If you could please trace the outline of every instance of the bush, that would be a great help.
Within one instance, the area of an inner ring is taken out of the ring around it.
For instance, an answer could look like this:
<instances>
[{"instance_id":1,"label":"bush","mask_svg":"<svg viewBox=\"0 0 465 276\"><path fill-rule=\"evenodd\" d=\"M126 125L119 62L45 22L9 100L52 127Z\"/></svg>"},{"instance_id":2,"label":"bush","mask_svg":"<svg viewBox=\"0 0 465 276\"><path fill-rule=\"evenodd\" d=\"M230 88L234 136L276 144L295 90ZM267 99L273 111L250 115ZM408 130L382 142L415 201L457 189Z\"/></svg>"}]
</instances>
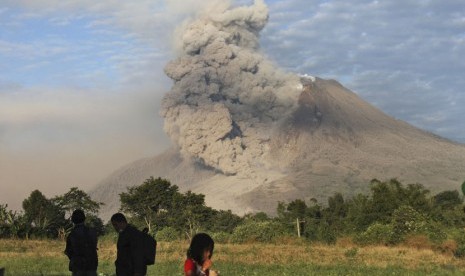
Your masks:
<instances>
[{"instance_id":1,"label":"bush","mask_svg":"<svg viewBox=\"0 0 465 276\"><path fill-rule=\"evenodd\" d=\"M393 233L393 229L391 225L387 224L383 224L376 222L368 227L366 231L356 236L354 239L355 242L362 245L375 244L382 244L386 245L391 241Z\"/></svg>"},{"instance_id":2,"label":"bush","mask_svg":"<svg viewBox=\"0 0 465 276\"><path fill-rule=\"evenodd\" d=\"M325 221L323 221L317 226L316 233L316 240L321 241L327 244L335 244L337 240L337 235L334 229Z\"/></svg>"},{"instance_id":3,"label":"bush","mask_svg":"<svg viewBox=\"0 0 465 276\"><path fill-rule=\"evenodd\" d=\"M397 243L405 240L406 235L411 235L422 234L428 237L431 242L439 243L445 240L447 236L441 228L439 224L427 219L424 215L418 212L410 206L401 206L393 213L392 219L393 235L391 241L393 243Z\"/></svg>"},{"instance_id":4,"label":"bush","mask_svg":"<svg viewBox=\"0 0 465 276\"><path fill-rule=\"evenodd\" d=\"M452 232L451 235L454 241L455 239L456 243L456 246L454 254L455 257L461 258L465 257L465 230L463 229L457 229L457 230Z\"/></svg>"},{"instance_id":5,"label":"bush","mask_svg":"<svg viewBox=\"0 0 465 276\"><path fill-rule=\"evenodd\" d=\"M422 233L426 232L427 227L427 223L425 217L417 211L410 206L404 205L394 211L391 222L392 226L393 234L390 241L394 244L404 241L406 235L411 234L418 233Z\"/></svg>"},{"instance_id":6,"label":"bush","mask_svg":"<svg viewBox=\"0 0 465 276\"><path fill-rule=\"evenodd\" d=\"M313 241L318 241L323 242L327 244L334 244L337 240L337 233L334 228L330 226L328 222L323 220L314 220L308 219L304 229L303 234L308 240Z\"/></svg>"},{"instance_id":7,"label":"bush","mask_svg":"<svg viewBox=\"0 0 465 276\"><path fill-rule=\"evenodd\" d=\"M214 234L213 232L211 236L214 241L220 243L227 243L229 242L231 238L231 234L230 234L226 232L215 232Z\"/></svg>"},{"instance_id":8,"label":"bush","mask_svg":"<svg viewBox=\"0 0 465 276\"><path fill-rule=\"evenodd\" d=\"M431 221L427 221L429 222L426 224L424 229L422 229L422 233L426 235L433 242L437 244L439 244L443 242L447 239L447 235L439 223Z\"/></svg>"},{"instance_id":9,"label":"bush","mask_svg":"<svg viewBox=\"0 0 465 276\"><path fill-rule=\"evenodd\" d=\"M172 241L177 240L179 239L181 235L175 228L171 227L164 227L156 233L156 237L157 241Z\"/></svg>"},{"instance_id":10,"label":"bush","mask_svg":"<svg viewBox=\"0 0 465 276\"><path fill-rule=\"evenodd\" d=\"M272 242L277 238L290 235L289 231L288 231L284 225L278 222L270 221L262 221L258 222L250 221L235 228L231 237L231 241L236 243L255 242Z\"/></svg>"}]
</instances>

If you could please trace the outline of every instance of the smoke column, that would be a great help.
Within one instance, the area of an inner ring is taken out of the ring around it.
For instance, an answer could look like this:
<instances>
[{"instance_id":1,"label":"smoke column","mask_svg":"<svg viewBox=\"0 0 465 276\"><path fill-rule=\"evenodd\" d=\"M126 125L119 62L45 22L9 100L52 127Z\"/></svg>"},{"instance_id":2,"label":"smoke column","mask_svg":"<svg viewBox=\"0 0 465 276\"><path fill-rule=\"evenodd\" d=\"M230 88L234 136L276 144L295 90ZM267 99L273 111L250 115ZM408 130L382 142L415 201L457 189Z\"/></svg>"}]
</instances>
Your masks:
<instances>
[{"instance_id":1,"label":"smoke column","mask_svg":"<svg viewBox=\"0 0 465 276\"><path fill-rule=\"evenodd\" d=\"M267 167L266 157L273 130L295 110L300 92L298 76L279 71L259 50L259 33L268 21L268 8L262 0L256 0L252 6L232 8L228 6L217 6L187 25L182 35L182 51L178 58L168 63L165 68L165 72L174 82L173 87L163 99L161 113L165 120L165 130L171 138L179 147L182 154L227 175L249 174L256 168Z\"/></svg>"}]
</instances>

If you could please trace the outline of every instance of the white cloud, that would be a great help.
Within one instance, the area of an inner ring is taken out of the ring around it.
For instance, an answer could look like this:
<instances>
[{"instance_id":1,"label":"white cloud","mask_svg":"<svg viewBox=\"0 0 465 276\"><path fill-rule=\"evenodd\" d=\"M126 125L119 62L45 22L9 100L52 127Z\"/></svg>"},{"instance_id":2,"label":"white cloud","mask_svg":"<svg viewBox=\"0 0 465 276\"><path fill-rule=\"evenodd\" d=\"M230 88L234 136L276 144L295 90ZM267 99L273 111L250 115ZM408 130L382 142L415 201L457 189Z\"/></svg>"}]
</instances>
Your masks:
<instances>
[{"instance_id":1,"label":"white cloud","mask_svg":"<svg viewBox=\"0 0 465 276\"><path fill-rule=\"evenodd\" d=\"M294 0L270 2L271 9L270 22L262 37L264 51L281 65L290 70L340 80L347 86L391 115L433 132L465 142L465 128L456 125L456 116L464 116L463 111L459 112L451 109L446 99L461 93L464 82L461 72L465 71L465 60L461 58L465 53L464 36L460 26L464 15L457 1L444 1L439 4L433 1L406 1L402 2L376 1L369 3L365 1L326 1L322 5L315 1ZM441 120L421 120L417 118L427 118L436 110L440 110ZM458 105L462 107L465 103L462 98ZM454 123L457 130L452 133ZM444 131L446 124L449 131Z\"/></svg>"}]
</instances>

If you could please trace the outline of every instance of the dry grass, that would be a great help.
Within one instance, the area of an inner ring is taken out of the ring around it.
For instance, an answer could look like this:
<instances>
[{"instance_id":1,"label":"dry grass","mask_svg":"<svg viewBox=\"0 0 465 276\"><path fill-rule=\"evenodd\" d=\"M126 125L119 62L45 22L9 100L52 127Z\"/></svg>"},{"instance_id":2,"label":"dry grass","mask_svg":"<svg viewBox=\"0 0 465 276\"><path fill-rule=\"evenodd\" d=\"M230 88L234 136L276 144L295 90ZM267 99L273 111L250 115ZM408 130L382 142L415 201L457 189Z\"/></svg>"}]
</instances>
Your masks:
<instances>
[{"instance_id":1,"label":"dry grass","mask_svg":"<svg viewBox=\"0 0 465 276\"><path fill-rule=\"evenodd\" d=\"M419 246L420 240L409 241L411 246L403 246L393 247L377 246L357 247L348 240L341 240L334 246L319 244L310 244L303 242L287 241L281 244L218 244L215 248L214 260L221 262L226 262L234 264L262 265L279 264L293 264L310 263L318 265L330 265L339 264L344 265L378 267L383 268L394 266L412 269L424 267L434 267L453 266L459 269L465 269L465 260L456 258L449 252L442 253L432 249ZM51 257L64 258L63 252L65 244L61 241L37 240L0 240L0 259L38 257ZM187 240L184 242L158 242L157 262L183 262L188 244ZM99 242L99 258L103 261L114 261L116 254L116 246L114 241L106 239ZM443 247L452 247L455 245L447 243Z\"/></svg>"},{"instance_id":2,"label":"dry grass","mask_svg":"<svg viewBox=\"0 0 465 276\"><path fill-rule=\"evenodd\" d=\"M37 256L44 257L59 257L64 256L64 242L52 240L20 240L0 239L0 259L6 258L23 257L33 257Z\"/></svg>"}]
</instances>

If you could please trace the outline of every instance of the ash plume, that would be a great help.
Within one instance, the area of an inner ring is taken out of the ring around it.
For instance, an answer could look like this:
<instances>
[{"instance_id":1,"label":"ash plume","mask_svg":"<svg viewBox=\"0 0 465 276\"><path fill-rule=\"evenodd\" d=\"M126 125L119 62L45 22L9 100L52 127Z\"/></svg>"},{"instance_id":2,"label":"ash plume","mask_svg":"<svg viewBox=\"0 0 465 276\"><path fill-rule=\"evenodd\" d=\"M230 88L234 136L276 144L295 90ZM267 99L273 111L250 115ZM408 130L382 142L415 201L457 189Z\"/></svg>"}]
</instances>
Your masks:
<instances>
[{"instance_id":1,"label":"ash plume","mask_svg":"<svg viewBox=\"0 0 465 276\"><path fill-rule=\"evenodd\" d=\"M268 21L268 8L262 0L256 0L253 5L234 8L219 6L189 24L182 33L182 50L180 56L166 65L164 73L174 81L172 89L163 99L161 113L165 120L165 130L171 138L179 147L182 154L228 175L250 173L256 168L267 167L266 157L272 132L296 109L301 88L299 77L279 70L259 50L259 33Z\"/></svg>"}]
</instances>

